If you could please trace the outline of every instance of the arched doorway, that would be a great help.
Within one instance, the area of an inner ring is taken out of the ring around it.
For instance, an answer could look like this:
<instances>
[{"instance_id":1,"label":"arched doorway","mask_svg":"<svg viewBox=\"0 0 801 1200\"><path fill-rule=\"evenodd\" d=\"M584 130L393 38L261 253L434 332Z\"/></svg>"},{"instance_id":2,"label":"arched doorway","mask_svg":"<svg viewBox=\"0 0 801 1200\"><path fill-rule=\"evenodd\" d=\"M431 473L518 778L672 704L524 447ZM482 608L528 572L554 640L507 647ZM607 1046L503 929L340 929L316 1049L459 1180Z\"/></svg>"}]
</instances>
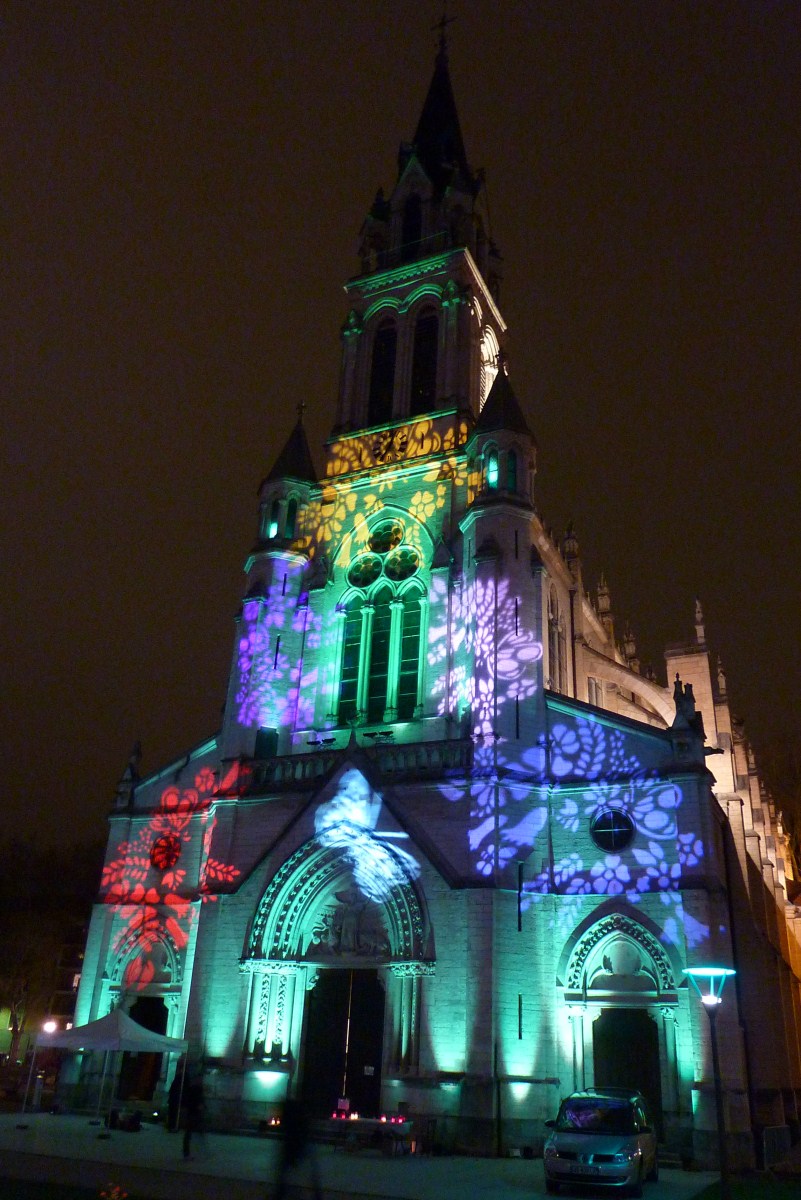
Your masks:
<instances>
[{"instance_id":1,"label":"arched doorway","mask_svg":"<svg viewBox=\"0 0 801 1200\"><path fill-rule=\"evenodd\" d=\"M347 1101L349 1111L372 1117L379 1116L385 997L376 969L330 968L320 971L316 985L307 993L302 1064L301 1095L308 1110L314 1117L325 1117L336 1111L340 1101Z\"/></svg>"},{"instance_id":2,"label":"arched doorway","mask_svg":"<svg viewBox=\"0 0 801 1200\"><path fill-rule=\"evenodd\" d=\"M118 1099L123 1100L135 1099L144 1100L151 1100L158 1081L163 1057L162 1053L144 1052L123 1052L118 1087ZM145 1028L155 1033L166 1034L168 1014L164 1001L161 997L141 996L135 1002L129 1011L130 1017Z\"/></svg>"},{"instance_id":3,"label":"arched doorway","mask_svg":"<svg viewBox=\"0 0 801 1200\"><path fill-rule=\"evenodd\" d=\"M645 1008L604 1008L593 1024L594 1084L596 1088L612 1087L633 1089L643 1093L661 1135L662 1119L662 1095L658 1027Z\"/></svg>"}]
</instances>

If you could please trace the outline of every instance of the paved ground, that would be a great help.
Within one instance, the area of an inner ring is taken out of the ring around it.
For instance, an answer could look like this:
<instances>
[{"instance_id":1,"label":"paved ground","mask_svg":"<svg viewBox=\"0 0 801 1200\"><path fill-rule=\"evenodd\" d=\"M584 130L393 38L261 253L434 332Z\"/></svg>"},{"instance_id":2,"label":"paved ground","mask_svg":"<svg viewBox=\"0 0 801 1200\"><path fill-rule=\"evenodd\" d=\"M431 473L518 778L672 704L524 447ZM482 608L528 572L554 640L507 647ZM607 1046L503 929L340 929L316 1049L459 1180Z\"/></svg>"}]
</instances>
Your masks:
<instances>
[{"instance_id":1,"label":"paved ground","mask_svg":"<svg viewBox=\"0 0 801 1200\"><path fill-rule=\"evenodd\" d=\"M149 1200L264 1200L272 1191L278 1147L271 1140L208 1134L189 1163L182 1160L180 1138L157 1126L146 1126L137 1134L114 1132L110 1134L84 1117L41 1114L24 1115L2 1114L0 1118L0 1196L3 1177L51 1180L100 1188L111 1182ZM545 1194L541 1160L426 1157L387 1158L372 1150L353 1154L324 1147L318 1153L325 1200L367 1197L376 1200L523 1200ZM690 1200L716 1177L710 1173L663 1170L658 1184L647 1184L645 1200ZM308 1179L298 1177L298 1195L309 1196Z\"/></svg>"}]
</instances>

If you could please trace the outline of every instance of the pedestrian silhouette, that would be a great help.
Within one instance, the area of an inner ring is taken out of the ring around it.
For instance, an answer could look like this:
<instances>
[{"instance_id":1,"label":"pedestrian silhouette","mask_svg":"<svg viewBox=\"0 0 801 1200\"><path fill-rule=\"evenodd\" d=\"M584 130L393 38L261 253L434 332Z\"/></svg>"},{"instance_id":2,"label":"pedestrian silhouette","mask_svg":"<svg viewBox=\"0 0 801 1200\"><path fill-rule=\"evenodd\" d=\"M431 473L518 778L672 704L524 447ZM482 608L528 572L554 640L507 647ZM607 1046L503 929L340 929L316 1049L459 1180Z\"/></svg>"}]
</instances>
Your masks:
<instances>
[{"instance_id":1,"label":"pedestrian silhouette","mask_svg":"<svg viewBox=\"0 0 801 1200\"><path fill-rule=\"evenodd\" d=\"M183 1097L184 1127L183 1146L183 1155L184 1159L190 1158L191 1144L193 1133L202 1135L204 1130L203 1121L204 1099L202 1085L199 1080L192 1080L185 1086Z\"/></svg>"},{"instance_id":2,"label":"pedestrian silhouette","mask_svg":"<svg viewBox=\"0 0 801 1200\"><path fill-rule=\"evenodd\" d=\"M281 1115L281 1132L282 1138L278 1178L273 1200L284 1200L289 1182L289 1177L305 1165L307 1167L315 1200L323 1200L318 1163L311 1138L310 1122L304 1105L297 1099L288 1098L283 1105Z\"/></svg>"}]
</instances>

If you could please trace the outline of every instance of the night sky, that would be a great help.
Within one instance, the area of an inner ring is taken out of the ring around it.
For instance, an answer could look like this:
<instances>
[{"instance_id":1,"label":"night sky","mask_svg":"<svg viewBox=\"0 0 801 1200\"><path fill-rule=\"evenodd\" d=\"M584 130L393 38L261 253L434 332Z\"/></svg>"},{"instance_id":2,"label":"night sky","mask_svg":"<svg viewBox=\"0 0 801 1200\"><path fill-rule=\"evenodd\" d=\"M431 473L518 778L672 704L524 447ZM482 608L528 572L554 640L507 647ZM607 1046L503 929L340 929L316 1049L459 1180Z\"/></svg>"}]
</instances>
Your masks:
<instances>
[{"instance_id":1,"label":"night sky","mask_svg":"<svg viewBox=\"0 0 801 1200\"><path fill-rule=\"evenodd\" d=\"M355 273L358 229L377 189L394 185L398 144L412 136L433 68L440 2L54 3L7 4L0 20L2 198L0 202L0 351L4 420L2 685L6 831L53 841L104 835L104 817L133 742L142 738L145 770L157 769L216 731L224 698L245 558L256 533L257 489L305 402L310 442L317 451L335 419L344 280ZM756 740L796 726L801 660L798 397L801 374L801 7L798 3L545 0L521 4L461 0L449 32L451 73L470 165L486 168L493 235L506 260L501 307L510 329L510 377L540 443L539 506L557 533L575 521L588 585L607 575L620 637L629 619L641 653L664 681L663 645L692 635L694 596L703 601L709 640L722 657L735 705Z\"/></svg>"}]
</instances>

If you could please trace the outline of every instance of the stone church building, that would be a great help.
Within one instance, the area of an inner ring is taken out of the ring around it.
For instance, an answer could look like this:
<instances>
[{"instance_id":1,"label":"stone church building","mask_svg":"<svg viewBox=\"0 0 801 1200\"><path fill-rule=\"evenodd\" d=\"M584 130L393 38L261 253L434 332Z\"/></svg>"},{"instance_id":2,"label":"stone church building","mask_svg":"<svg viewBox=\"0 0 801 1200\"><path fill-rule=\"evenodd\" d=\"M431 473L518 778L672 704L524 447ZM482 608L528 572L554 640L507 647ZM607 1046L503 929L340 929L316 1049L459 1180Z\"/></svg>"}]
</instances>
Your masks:
<instances>
[{"instance_id":1,"label":"stone church building","mask_svg":"<svg viewBox=\"0 0 801 1200\"><path fill-rule=\"evenodd\" d=\"M537 509L536 439L507 369L499 255L489 233L483 183L466 157L443 44L412 141L401 145L396 185L376 197L360 231L360 272L347 283L339 398L319 475L300 420L262 485L255 543L248 554L221 729L154 774L141 778L135 754L117 790L102 881L86 949L75 1022L86 1023L120 1005L144 1026L190 1040L190 1069L202 1071L211 1122L239 1128L270 1116L287 1094L302 1097L315 1115L408 1113L424 1144L491 1153L540 1144L561 1097L584 1086L637 1086L649 1099L665 1144L703 1161L716 1145L709 1021L683 969L709 963L735 968L717 1020L730 1151L750 1160L755 1129L797 1125L801 1088L799 911L788 900L784 833L727 703L725 679L711 662L700 607L688 612L688 642L666 650L666 685L641 672L632 639L615 630L607 587L588 594L574 532L555 541ZM175 1060L125 1055L120 1067L120 1095L163 1098Z\"/></svg>"}]
</instances>

